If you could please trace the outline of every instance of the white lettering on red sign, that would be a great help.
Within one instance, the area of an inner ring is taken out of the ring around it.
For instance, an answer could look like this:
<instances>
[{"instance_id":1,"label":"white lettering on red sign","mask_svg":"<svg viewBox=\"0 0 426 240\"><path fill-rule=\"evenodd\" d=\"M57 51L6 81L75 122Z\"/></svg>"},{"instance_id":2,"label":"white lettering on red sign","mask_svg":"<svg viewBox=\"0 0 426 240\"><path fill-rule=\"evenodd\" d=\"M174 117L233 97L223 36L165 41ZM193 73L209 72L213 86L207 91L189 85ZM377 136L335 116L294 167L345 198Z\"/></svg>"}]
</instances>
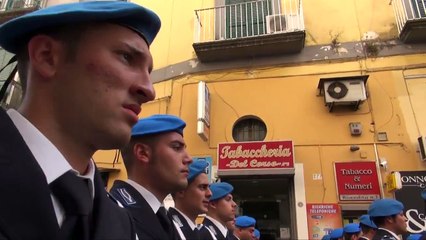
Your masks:
<instances>
[{"instance_id":1,"label":"white lettering on red sign","mask_svg":"<svg viewBox=\"0 0 426 240\"><path fill-rule=\"evenodd\" d=\"M221 159L225 159L229 158L233 159L244 158L250 158L283 157L287 157L291 156L291 149L289 148L285 148L281 145L280 144L278 148L272 148L268 149L266 145L267 144L263 144L260 149L252 149L244 150L242 149L242 145L237 146L235 150L230 150L231 146L226 146L222 148L220 156Z\"/></svg>"},{"instance_id":2,"label":"white lettering on red sign","mask_svg":"<svg viewBox=\"0 0 426 240\"><path fill-rule=\"evenodd\" d=\"M246 168L249 166L253 168L268 167L289 167L291 163L287 162L269 161L259 161L256 159L250 160L249 162L246 158L246 160L231 160L226 166L230 168Z\"/></svg>"}]
</instances>

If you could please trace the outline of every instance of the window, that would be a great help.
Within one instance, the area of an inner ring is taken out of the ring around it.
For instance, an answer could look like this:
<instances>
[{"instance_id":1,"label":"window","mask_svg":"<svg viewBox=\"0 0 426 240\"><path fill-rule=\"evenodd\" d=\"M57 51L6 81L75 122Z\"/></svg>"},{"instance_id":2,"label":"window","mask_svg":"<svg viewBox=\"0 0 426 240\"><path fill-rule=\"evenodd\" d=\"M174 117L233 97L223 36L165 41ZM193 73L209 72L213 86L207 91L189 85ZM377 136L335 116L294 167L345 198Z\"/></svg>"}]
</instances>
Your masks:
<instances>
[{"instance_id":1,"label":"window","mask_svg":"<svg viewBox=\"0 0 426 240\"><path fill-rule=\"evenodd\" d=\"M253 116L247 116L237 121L233 128L233 138L236 142L247 141L261 141L265 139L267 130L266 126L264 122L258 118Z\"/></svg>"}]
</instances>

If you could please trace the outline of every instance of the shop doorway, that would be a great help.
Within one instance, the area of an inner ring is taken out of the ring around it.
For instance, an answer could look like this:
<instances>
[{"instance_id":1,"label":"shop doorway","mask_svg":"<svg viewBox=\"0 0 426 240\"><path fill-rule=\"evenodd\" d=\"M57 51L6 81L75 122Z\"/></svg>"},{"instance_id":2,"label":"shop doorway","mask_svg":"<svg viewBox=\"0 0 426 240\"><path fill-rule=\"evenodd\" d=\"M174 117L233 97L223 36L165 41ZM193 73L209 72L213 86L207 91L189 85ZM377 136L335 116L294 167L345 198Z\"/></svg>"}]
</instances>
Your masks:
<instances>
[{"instance_id":1,"label":"shop doorway","mask_svg":"<svg viewBox=\"0 0 426 240\"><path fill-rule=\"evenodd\" d=\"M256 227L261 233L261 240L274 240L297 239L296 230L294 202L293 175L280 175L276 176L265 175L261 176L231 176L221 177L222 181L228 182L234 186L234 190L233 194L235 200L238 205L237 215L247 215L255 218L257 222Z\"/></svg>"}]
</instances>

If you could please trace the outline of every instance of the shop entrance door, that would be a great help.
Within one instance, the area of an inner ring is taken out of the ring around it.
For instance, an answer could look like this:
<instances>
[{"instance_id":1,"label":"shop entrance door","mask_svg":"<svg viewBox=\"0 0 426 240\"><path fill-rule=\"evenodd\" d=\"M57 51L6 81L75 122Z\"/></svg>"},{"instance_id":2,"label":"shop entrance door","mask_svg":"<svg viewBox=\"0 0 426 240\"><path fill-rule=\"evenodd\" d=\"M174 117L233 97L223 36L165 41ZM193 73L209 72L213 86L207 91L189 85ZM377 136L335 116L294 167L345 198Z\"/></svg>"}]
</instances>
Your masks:
<instances>
[{"instance_id":1,"label":"shop entrance door","mask_svg":"<svg viewBox=\"0 0 426 240\"><path fill-rule=\"evenodd\" d=\"M234 190L233 194L236 202L238 204L237 215L247 215L257 219L256 227L261 233L261 240L272 240L297 239L296 230L295 220L294 200L293 175L267 176L262 176L227 176L221 180L227 182L234 186Z\"/></svg>"}]
</instances>

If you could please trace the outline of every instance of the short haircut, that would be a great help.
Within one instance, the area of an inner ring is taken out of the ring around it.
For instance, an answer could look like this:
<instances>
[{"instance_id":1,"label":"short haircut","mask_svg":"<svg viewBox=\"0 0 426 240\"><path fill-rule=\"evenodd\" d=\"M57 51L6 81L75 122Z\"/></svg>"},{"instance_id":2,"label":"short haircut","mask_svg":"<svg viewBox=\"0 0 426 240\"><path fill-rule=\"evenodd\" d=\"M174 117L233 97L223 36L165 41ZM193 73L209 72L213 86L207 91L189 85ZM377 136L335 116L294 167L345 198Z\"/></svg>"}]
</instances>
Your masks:
<instances>
[{"instance_id":1,"label":"short haircut","mask_svg":"<svg viewBox=\"0 0 426 240\"><path fill-rule=\"evenodd\" d=\"M362 232L365 233L369 232L371 229L376 229L362 223L360 223L360 227Z\"/></svg>"},{"instance_id":2,"label":"short haircut","mask_svg":"<svg viewBox=\"0 0 426 240\"><path fill-rule=\"evenodd\" d=\"M148 146L154 150L155 148L155 143L157 142L158 138L158 134L153 134L155 135L148 135L140 137L132 137L129 143L124 146L124 147L120 149L123 160L123 162L126 168L128 173L129 173L130 168L131 170L134 164L135 160L135 158L133 153L133 149L136 143L140 143L148 145Z\"/></svg>"},{"instance_id":3,"label":"short haircut","mask_svg":"<svg viewBox=\"0 0 426 240\"><path fill-rule=\"evenodd\" d=\"M387 217L395 218L397 214L394 214L390 216L371 217L371 218L373 222L374 222L377 227L380 227L384 225Z\"/></svg>"},{"instance_id":4,"label":"short haircut","mask_svg":"<svg viewBox=\"0 0 426 240\"><path fill-rule=\"evenodd\" d=\"M358 235L359 233L360 232L356 233L344 233L344 237L343 235L344 239L345 240L351 240L351 237L354 235Z\"/></svg>"},{"instance_id":5,"label":"short haircut","mask_svg":"<svg viewBox=\"0 0 426 240\"><path fill-rule=\"evenodd\" d=\"M64 43L66 47L66 60L71 61L75 60L76 53L82 36L87 30L90 26L94 26L94 24L86 23L85 24L73 25L74 26L68 25L43 29L34 34L23 38L20 44L22 46L17 53L17 59L18 61L17 68L22 86L23 94L25 94L27 86L28 76L29 57L28 48L28 43L34 36L43 34L51 37Z\"/></svg>"}]
</instances>

